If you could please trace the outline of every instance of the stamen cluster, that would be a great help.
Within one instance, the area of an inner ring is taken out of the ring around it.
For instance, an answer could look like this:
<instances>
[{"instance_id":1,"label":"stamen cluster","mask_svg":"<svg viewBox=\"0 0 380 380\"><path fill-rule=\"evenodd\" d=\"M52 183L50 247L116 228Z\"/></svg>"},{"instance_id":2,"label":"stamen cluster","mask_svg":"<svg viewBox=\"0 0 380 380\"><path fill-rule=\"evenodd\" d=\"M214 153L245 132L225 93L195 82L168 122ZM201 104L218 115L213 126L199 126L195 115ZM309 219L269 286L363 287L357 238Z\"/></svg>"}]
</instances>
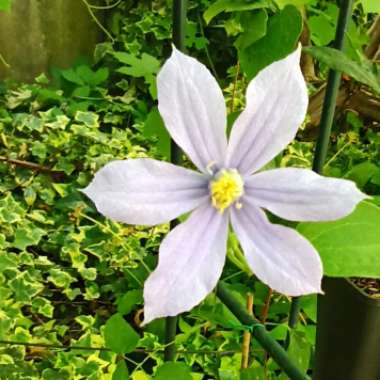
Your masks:
<instances>
[{"instance_id":1,"label":"stamen cluster","mask_svg":"<svg viewBox=\"0 0 380 380\"><path fill-rule=\"evenodd\" d=\"M210 183L210 189L211 199L212 205L222 213L224 212L224 210L234 203L243 195L244 191L244 183L242 178L236 169L224 169L220 171Z\"/></svg>"}]
</instances>

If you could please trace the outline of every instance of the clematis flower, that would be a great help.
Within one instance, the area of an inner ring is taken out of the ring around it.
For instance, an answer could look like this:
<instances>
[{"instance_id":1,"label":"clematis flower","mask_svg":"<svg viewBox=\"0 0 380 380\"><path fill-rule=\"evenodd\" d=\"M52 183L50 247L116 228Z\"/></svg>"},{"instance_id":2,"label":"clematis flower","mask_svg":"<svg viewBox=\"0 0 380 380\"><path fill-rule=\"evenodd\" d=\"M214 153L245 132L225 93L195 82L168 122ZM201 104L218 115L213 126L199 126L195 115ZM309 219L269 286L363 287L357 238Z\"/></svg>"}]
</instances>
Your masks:
<instances>
[{"instance_id":1,"label":"clematis flower","mask_svg":"<svg viewBox=\"0 0 380 380\"><path fill-rule=\"evenodd\" d=\"M338 219L351 213L357 204L366 197L351 181L323 177L310 170L295 168L286 168L257 172L292 141L306 114L308 101L307 89L299 66L300 46L294 53L262 70L249 84L246 96L246 107L235 122L228 143L226 133L226 108L221 89L206 67L194 59L175 49L160 71L157 79L159 111L171 136L198 168L199 172L147 158L113 161L97 172L93 180L84 192L95 204L99 212L114 220L130 224L151 225L161 224L193 211L186 221L174 228L165 238L160 246L158 266L147 279L144 286L145 324L158 317L173 316L190 309L199 303L212 291L221 275L226 256L227 235L230 224L240 242L248 264L258 278L276 291L293 297L321 291L322 266L318 254L310 242L291 228L270 223L263 209L291 221L322 221Z\"/></svg>"}]
</instances>

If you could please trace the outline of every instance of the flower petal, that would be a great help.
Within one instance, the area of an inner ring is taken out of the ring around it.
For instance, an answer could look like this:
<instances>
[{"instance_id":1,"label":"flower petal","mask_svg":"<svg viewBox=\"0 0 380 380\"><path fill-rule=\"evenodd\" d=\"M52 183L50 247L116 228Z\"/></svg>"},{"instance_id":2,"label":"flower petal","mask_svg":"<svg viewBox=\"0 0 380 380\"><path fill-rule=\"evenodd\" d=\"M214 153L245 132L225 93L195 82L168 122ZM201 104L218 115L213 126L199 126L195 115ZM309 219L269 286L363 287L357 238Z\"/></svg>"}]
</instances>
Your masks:
<instances>
[{"instance_id":1,"label":"flower petal","mask_svg":"<svg viewBox=\"0 0 380 380\"><path fill-rule=\"evenodd\" d=\"M228 213L221 214L211 206L207 205L194 211L190 217L183 223L174 228L163 241L160 247L158 266L145 283L144 290L145 307L144 312L145 317L144 324L156 318L175 315L189 310L202 301L214 288L221 274L225 260L228 228Z\"/></svg>"},{"instance_id":2,"label":"flower petal","mask_svg":"<svg viewBox=\"0 0 380 380\"><path fill-rule=\"evenodd\" d=\"M183 54L173 47L173 52L162 68L157 77L158 99L158 108L168 130L175 142L180 146L199 169L205 172L208 165L215 162L221 166L224 162L226 152L227 142L225 131L226 127L226 108L222 92L216 81L206 67L195 59Z\"/></svg>"},{"instance_id":3,"label":"flower petal","mask_svg":"<svg viewBox=\"0 0 380 380\"><path fill-rule=\"evenodd\" d=\"M253 272L262 281L270 287L279 292L289 296L296 296L313 293L321 292L322 264L318 254L312 245L303 237L294 230L281 225L271 224L266 217L265 213L251 203L246 201L241 209L232 209L232 226L240 242L248 263Z\"/></svg>"},{"instance_id":4,"label":"flower petal","mask_svg":"<svg viewBox=\"0 0 380 380\"><path fill-rule=\"evenodd\" d=\"M171 164L150 159L143 158L111 162L97 172L92 182L83 191L95 204L99 212L112 219L130 224L153 225L167 222L197 207L209 199L208 180L204 175Z\"/></svg>"},{"instance_id":5,"label":"flower petal","mask_svg":"<svg viewBox=\"0 0 380 380\"><path fill-rule=\"evenodd\" d=\"M250 176L245 182L245 189L246 197L250 198L253 203L260 207L266 208L271 212L285 219L296 221L316 221L333 220L341 218L351 213L359 202L368 197L360 191L352 181L340 179L323 177L310 170L293 168L283 168L266 171Z\"/></svg>"},{"instance_id":6,"label":"flower petal","mask_svg":"<svg viewBox=\"0 0 380 380\"><path fill-rule=\"evenodd\" d=\"M245 109L238 118L233 126L229 143L227 157L227 167L236 168L243 174L249 174L259 169L276 156L295 137L297 130L305 118L308 102L308 95L306 85L299 66L301 45L297 50L284 59L270 65L259 73L249 84L246 97L247 104Z\"/></svg>"}]
</instances>

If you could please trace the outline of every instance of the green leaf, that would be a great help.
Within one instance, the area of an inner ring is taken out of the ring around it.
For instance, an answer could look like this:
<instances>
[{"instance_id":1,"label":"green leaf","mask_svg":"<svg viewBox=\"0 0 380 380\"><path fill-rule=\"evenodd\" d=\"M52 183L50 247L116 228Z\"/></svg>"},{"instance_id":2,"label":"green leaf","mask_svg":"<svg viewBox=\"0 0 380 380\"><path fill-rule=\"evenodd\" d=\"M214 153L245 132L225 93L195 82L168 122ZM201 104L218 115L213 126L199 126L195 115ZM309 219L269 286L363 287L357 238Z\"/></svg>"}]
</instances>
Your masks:
<instances>
[{"instance_id":1,"label":"green leaf","mask_svg":"<svg viewBox=\"0 0 380 380\"><path fill-rule=\"evenodd\" d=\"M48 281L52 282L56 287L65 288L69 288L71 283L75 281L75 280L76 279L66 272L62 270L57 268L54 268L49 271Z\"/></svg>"},{"instance_id":2,"label":"green leaf","mask_svg":"<svg viewBox=\"0 0 380 380\"><path fill-rule=\"evenodd\" d=\"M326 15L325 13L309 17L308 21L308 25L310 29L311 35L311 39L315 45L322 46L327 45L333 41L335 36L335 31L336 27Z\"/></svg>"},{"instance_id":3,"label":"green leaf","mask_svg":"<svg viewBox=\"0 0 380 380\"><path fill-rule=\"evenodd\" d=\"M42 229L37 227L31 223L26 223L22 226L17 228L14 239L13 246L21 250L25 249L29 246L37 245L39 242L42 236L46 235L46 231Z\"/></svg>"},{"instance_id":4,"label":"green leaf","mask_svg":"<svg viewBox=\"0 0 380 380\"><path fill-rule=\"evenodd\" d=\"M141 58L124 52L115 52L114 55L118 60L129 66L123 66L116 70L123 74L138 78L143 77L145 81L149 86L149 90L152 97L156 99L156 92L155 75L158 71L160 67L160 62L154 57L146 53L142 53Z\"/></svg>"},{"instance_id":5,"label":"green leaf","mask_svg":"<svg viewBox=\"0 0 380 380\"><path fill-rule=\"evenodd\" d=\"M18 275L9 282L9 286L13 291L15 295L14 300L22 302L30 302L31 299L43 289L43 285L30 276L29 272L24 271Z\"/></svg>"},{"instance_id":6,"label":"green leaf","mask_svg":"<svg viewBox=\"0 0 380 380\"><path fill-rule=\"evenodd\" d=\"M379 258L380 244L380 208L368 202L362 202L351 215L339 220L330 222L308 223L300 223L296 229L311 242L320 254L323 263L325 275L335 277L353 277L351 276L380 278L380 262Z\"/></svg>"},{"instance_id":7,"label":"green leaf","mask_svg":"<svg viewBox=\"0 0 380 380\"><path fill-rule=\"evenodd\" d=\"M299 11L293 6L286 6L283 10L277 13L269 19L267 30L267 34L262 38L245 49L239 51L239 57L243 71L244 71L250 80L261 70L272 63L286 57L295 49L302 29L302 17Z\"/></svg>"},{"instance_id":8,"label":"green leaf","mask_svg":"<svg viewBox=\"0 0 380 380\"><path fill-rule=\"evenodd\" d=\"M146 53L142 54L141 59L131 54L126 53L122 52L117 52L113 54L118 60L129 66L124 66L117 71L135 77L149 77L158 72L160 66L160 62L154 57Z\"/></svg>"},{"instance_id":9,"label":"green leaf","mask_svg":"<svg viewBox=\"0 0 380 380\"><path fill-rule=\"evenodd\" d=\"M264 8L269 6L269 0L260 0L249 2L245 0L217 0L204 12L203 17L207 24L215 17L219 14L223 12L227 12L242 11L257 9Z\"/></svg>"},{"instance_id":10,"label":"green leaf","mask_svg":"<svg viewBox=\"0 0 380 380\"><path fill-rule=\"evenodd\" d=\"M77 67L76 72L81 78L85 83L91 83L91 81L93 77L94 74L90 67L87 65L81 65Z\"/></svg>"},{"instance_id":11,"label":"green leaf","mask_svg":"<svg viewBox=\"0 0 380 380\"><path fill-rule=\"evenodd\" d=\"M75 97L87 97L90 95L91 91L91 90L90 86L86 85L87 86L82 86L75 88L73 92L72 91L72 96Z\"/></svg>"},{"instance_id":12,"label":"green leaf","mask_svg":"<svg viewBox=\"0 0 380 380\"><path fill-rule=\"evenodd\" d=\"M49 318L53 317L54 308L50 301L48 299L41 297L37 297L32 300L32 308L39 313Z\"/></svg>"},{"instance_id":13,"label":"green leaf","mask_svg":"<svg viewBox=\"0 0 380 380\"><path fill-rule=\"evenodd\" d=\"M104 335L106 347L119 354L125 354L130 352L134 350L138 343L140 337L135 331L125 320L121 315L117 313L107 320L104 330Z\"/></svg>"},{"instance_id":14,"label":"green leaf","mask_svg":"<svg viewBox=\"0 0 380 380\"><path fill-rule=\"evenodd\" d=\"M376 65L362 57L362 62L357 62L348 57L345 53L329 47L319 47L315 46L313 47L307 47L303 49L311 55L331 68L345 73L357 81L367 85L380 94L380 77L377 73Z\"/></svg>"},{"instance_id":15,"label":"green leaf","mask_svg":"<svg viewBox=\"0 0 380 380\"><path fill-rule=\"evenodd\" d=\"M120 314L125 315L132 311L135 305L142 303L143 299L143 294L142 289L134 289L136 290L131 290L127 292L121 297L117 300L117 309Z\"/></svg>"},{"instance_id":16,"label":"green leaf","mask_svg":"<svg viewBox=\"0 0 380 380\"><path fill-rule=\"evenodd\" d=\"M18 255L10 253L0 252L0 273L9 269L16 269L18 265L18 260L17 262L18 256Z\"/></svg>"},{"instance_id":17,"label":"green leaf","mask_svg":"<svg viewBox=\"0 0 380 380\"><path fill-rule=\"evenodd\" d=\"M242 369L240 375L240 380L261 380L265 379L266 375L265 368L254 362L254 366L250 367L251 368Z\"/></svg>"},{"instance_id":18,"label":"green leaf","mask_svg":"<svg viewBox=\"0 0 380 380\"><path fill-rule=\"evenodd\" d=\"M145 122L143 132L144 136L149 137L157 137L157 150L159 154L168 159L170 159L170 136L168 132L160 115L157 107L155 107L149 113Z\"/></svg>"},{"instance_id":19,"label":"green leaf","mask_svg":"<svg viewBox=\"0 0 380 380\"><path fill-rule=\"evenodd\" d=\"M359 164L355 165L346 173L345 178L349 179L353 181L357 184L359 188L363 188L370 180L379 170L379 167L373 163L368 161L366 161Z\"/></svg>"},{"instance_id":20,"label":"green leaf","mask_svg":"<svg viewBox=\"0 0 380 380\"><path fill-rule=\"evenodd\" d=\"M314 0L275 0L276 4L282 9L283 8L287 5L292 5L297 7L301 7L312 2Z\"/></svg>"},{"instance_id":21,"label":"green leaf","mask_svg":"<svg viewBox=\"0 0 380 380\"><path fill-rule=\"evenodd\" d=\"M93 112L87 112L77 111L75 115L75 119L76 121L84 123L87 126L91 128L98 128L99 126L99 121L98 123L99 117L99 116Z\"/></svg>"},{"instance_id":22,"label":"green leaf","mask_svg":"<svg viewBox=\"0 0 380 380\"><path fill-rule=\"evenodd\" d=\"M363 7L365 13L380 13L380 4L379 0L360 0L361 3Z\"/></svg>"},{"instance_id":23,"label":"green leaf","mask_svg":"<svg viewBox=\"0 0 380 380\"><path fill-rule=\"evenodd\" d=\"M259 10L256 12L245 12L241 15L240 22L243 29L243 33L236 39L235 45L238 50L242 50L248 47L261 38L265 36L267 30L267 26L268 16L266 10Z\"/></svg>"},{"instance_id":24,"label":"green leaf","mask_svg":"<svg viewBox=\"0 0 380 380\"><path fill-rule=\"evenodd\" d=\"M91 84L95 86L100 84L104 82L108 79L109 73L109 72L108 68L104 67L102 67L96 71L92 79L92 83Z\"/></svg>"},{"instance_id":25,"label":"green leaf","mask_svg":"<svg viewBox=\"0 0 380 380\"><path fill-rule=\"evenodd\" d=\"M150 380L151 378L143 371L134 371L132 375L131 374L132 380Z\"/></svg>"},{"instance_id":26,"label":"green leaf","mask_svg":"<svg viewBox=\"0 0 380 380\"><path fill-rule=\"evenodd\" d=\"M0 222L7 224L11 224L16 222L20 222L23 218L25 214L25 210L21 207L19 203L15 201L14 197L9 192L4 198L0 199Z\"/></svg>"},{"instance_id":27,"label":"green leaf","mask_svg":"<svg viewBox=\"0 0 380 380\"><path fill-rule=\"evenodd\" d=\"M307 339L305 333L290 329L290 343L287 351L289 356L294 362L301 371L306 372L309 367L309 365L311 354L311 349L312 349L311 345Z\"/></svg>"},{"instance_id":28,"label":"green leaf","mask_svg":"<svg viewBox=\"0 0 380 380\"><path fill-rule=\"evenodd\" d=\"M154 377L154 380L193 380L190 368L183 363L179 362L166 362L158 368Z\"/></svg>"},{"instance_id":29,"label":"green leaf","mask_svg":"<svg viewBox=\"0 0 380 380\"><path fill-rule=\"evenodd\" d=\"M85 83L82 79L80 75L79 75L72 69L69 69L65 70L61 70L60 72L63 78L72 83L79 85L84 85Z\"/></svg>"},{"instance_id":30,"label":"green leaf","mask_svg":"<svg viewBox=\"0 0 380 380\"><path fill-rule=\"evenodd\" d=\"M300 298L300 304L301 308L307 316L311 320L316 323L317 321L317 296L315 295L308 295Z\"/></svg>"},{"instance_id":31,"label":"green leaf","mask_svg":"<svg viewBox=\"0 0 380 380\"><path fill-rule=\"evenodd\" d=\"M119 360L117 364L116 369L112 376L112 380L128 380L130 379L128 369L124 360L122 359L120 360Z\"/></svg>"},{"instance_id":32,"label":"green leaf","mask_svg":"<svg viewBox=\"0 0 380 380\"><path fill-rule=\"evenodd\" d=\"M13 0L0 0L0 11L5 11L9 12L11 9L11 1Z\"/></svg>"}]
</instances>

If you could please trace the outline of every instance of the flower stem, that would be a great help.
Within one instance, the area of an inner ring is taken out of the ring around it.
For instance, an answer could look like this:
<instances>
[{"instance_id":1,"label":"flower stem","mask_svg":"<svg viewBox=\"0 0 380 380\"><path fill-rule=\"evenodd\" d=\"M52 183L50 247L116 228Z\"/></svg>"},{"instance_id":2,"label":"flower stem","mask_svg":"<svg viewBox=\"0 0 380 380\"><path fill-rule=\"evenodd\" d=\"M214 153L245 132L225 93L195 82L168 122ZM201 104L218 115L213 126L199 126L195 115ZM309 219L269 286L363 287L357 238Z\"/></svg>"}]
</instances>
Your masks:
<instances>
[{"instance_id":1,"label":"flower stem","mask_svg":"<svg viewBox=\"0 0 380 380\"><path fill-rule=\"evenodd\" d=\"M185 50L186 20L187 6L187 0L173 0L173 30L172 39L174 44L178 50L183 51ZM175 344L174 344L177 326L177 317L166 317L165 334L165 343L167 346L165 347L164 358L165 361L173 361L176 353ZM178 165L181 161L181 149L171 140L171 162ZM178 223L177 221L173 221L169 227L174 228Z\"/></svg>"},{"instance_id":2,"label":"flower stem","mask_svg":"<svg viewBox=\"0 0 380 380\"><path fill-rule=\"evenodd\" d=\"M220 281L217 288L217 296L229 309L242 324L251 327L252 334L260 344L271 356L274 360L288 376L292 380L310 380L308 376L302 373L300 369L291 361L286 352L280 344L270 336L263 325L245 310L245 307L237 301L232 293L227 288L226 284Z\"/></svg>"},{"instance_id":3,"label":"flower stem","mask_svg":"<svg viewBox=\"0 0 380 380\"><path fill-rule=\"evenodd\" d=\"M331 69L329 72L326 90L321 117L319 135L316 144L315 153L313 163L313 169L316 173L321 174L323 173L323 169L327 154L336 105L337 96L340 85L341 77L341 72ZM343 50L347 29L352 12L353 4L353 0L341 0L340 5L340 9L334 44L334 48L338 50ZM289 325L292 329L297 323L300 306L299 308L299 297L292 298L291 310L289 318Z\"/></svg>"}]
</instances>

